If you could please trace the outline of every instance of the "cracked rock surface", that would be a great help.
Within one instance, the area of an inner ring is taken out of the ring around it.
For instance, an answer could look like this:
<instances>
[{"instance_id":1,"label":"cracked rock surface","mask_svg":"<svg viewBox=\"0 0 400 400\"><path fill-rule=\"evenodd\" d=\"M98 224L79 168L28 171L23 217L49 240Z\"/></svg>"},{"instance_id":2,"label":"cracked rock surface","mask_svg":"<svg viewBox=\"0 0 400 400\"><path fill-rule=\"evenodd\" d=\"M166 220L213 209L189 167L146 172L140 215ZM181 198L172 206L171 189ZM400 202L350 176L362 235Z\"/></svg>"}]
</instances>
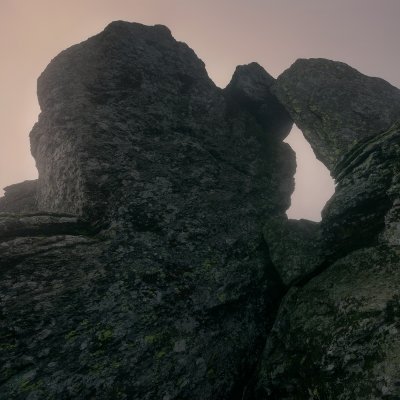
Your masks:
<instances>
[{"instance_id":1,"label":"cracked rock surface","mask_svg":"<svg viewBox=\"0 0 400 400\"><path fill-rule=\"evenodd\" d=\"M382 79L364 75L355 69L344 63L323 59L299 59L289 68L280 75L273 90L281 102L286 108L295 122L311 145L317 158L331 170L341 158L358 142L372 137L388 129L399 119L400 111L400 90Z\"/></svg>"},{"instance_id":2,"label":"cracked rock surface","mask_svg":"<svg viewBox=\"0 0 400 400\"><path fill-rule=\"evenodd\" d=\"M32 153L39 169L39 179L9 186L0 202L0 400L82 399L151 400L396 400L400 399L400 285L400 91L381 79L367 77L343 63L319 59L299 60L276 80L256 63L238 66L228 87L220 89L209 79L203 63L186 44L175 41L168 28L116 21L95 36L58 54L39 78L37 91L42 113L30 136ZM284 141L294 121L302 130L318 158L327 165L336 181L336 192L324 208L321 222L289 220L285 215L294 186L295 155Z\"/></svg>"},{"instance_id":3,"label":"cracked rock surface","mask_svg":"<svg viewBox=\"0 0 400 400\"><path fill-rule=\"evenodd\" d=\"M288 208L294 185L295 154L282 140L291 129L291 118L268 89L274 80L261 67L254 64L241 67L241 79L233 79L228 91L217 88L207 75L204 65L187 45L176 41L166 27L114 22L98 35L66 50L52 60L38 81L38 96L42 112L31 133L31 146L39 171L35 195L35 213L16 213L3 201L0 205L0 304L0 399L192 399L241 399L254 372L282 294L282 286L271 262L262 234L262 225L266 217L282 213ZM278 108L281 112L268 127L260 118L260 109L272 112ZM257 97L243 105L240 93L246 93L249 83L258 90Z\"/></svg>"},{"instance_id":4,"label":"cracked rock surface","mask_svg":"<svg viewBox=\"0 0 400 400\"><path fill-rule=\"evenodd\" d=\"M314 243L307 242L308 232L294 242L300 248L295 259L293 252L294 245L290 245L299 230L299 222L274 218L276 229L271 233L272 222L266 224L265 236L271 250L271 256L284 278L302 270L302 266L308 265L301 279L291 285L282 303L273 328L267 340L260 371L256 399L372 400L400 398L400 350L399 331L400 325L399 280L400 254L399 237L400 215L399 211L400 191L400 148L399 101L394 96L397 91L384 81L362 76L345 65L324 60L301 60L290 69L277 81L296 85L303 91L291 98L289 108L295 104L299 111L293 114L295 122L306 130L310 141L323 157L340 149L340 158L325 158L337 183L335 193L323 210L321 223L315 228ZM322 66L328 78L326 82L319 81L319 88L323 94L326 88L331 97L322 101L315 92L315 77L305 77L290 83L289 75L297 70L306 71L309 64L309 74ZM323 128L300 107L310 98L316 109L324 109ZM329 79L339 71L350 73L342 84L353 78L345 91L339 83L336 88ZM360 112L367 103L376 108L373 115L386 104L386 108L378 118L372 121ZM367 96L360 98L357 93L348 99L351 103L335 102L355 87ZM348 136L340 136L340 126L348 130ZM337 129L332 131L328 121L334 120ZM285 243L291 251L285 253L284 234L289 238ZM382 132L381 127L391 122L390 126ZM316 249L310 255L310 245ZM362 124L363 130L355 129Z\"/></svg>"}]
</instances>

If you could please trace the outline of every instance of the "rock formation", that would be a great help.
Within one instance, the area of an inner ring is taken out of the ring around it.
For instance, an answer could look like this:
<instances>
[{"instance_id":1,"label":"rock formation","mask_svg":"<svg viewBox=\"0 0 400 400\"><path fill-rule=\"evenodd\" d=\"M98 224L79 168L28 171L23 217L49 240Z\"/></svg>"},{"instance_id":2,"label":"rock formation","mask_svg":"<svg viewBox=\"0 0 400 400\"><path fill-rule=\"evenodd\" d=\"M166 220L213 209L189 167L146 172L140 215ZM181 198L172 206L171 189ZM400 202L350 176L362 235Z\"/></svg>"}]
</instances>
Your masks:
<instances>
[{"instance_id":1,"label":"rock formation","mask_svg":"<svg viewBox=\"0 0 400 400\"><path fill-rule=\"evenodd\" d=\"M365 76L356 70L343 63L322 59L299 59L287 70L279 76L278 83L274 88L274 92L288 111L312 147L318 159L322 162L331 170L340 158L352 148L356 143L373 137L387 129L399 118L400 110L400 91L382 79Z\"/></svg>"},{"instance_id":2,"label":"rock formation","mask_svg":"<svg viewBox=\"0 0 400 400\"><path fill-rule=\"evenodd\" d=\"M9 212L28 212L37 210L36 197L37 183L36 179L31 181L25 181L21 183L8 186L4 188L5 193L4 197L0 198L0 210L6 210Z\"/></svg>"},{"instance_id":3,"label":"rock formation","mask_svg":"<svg viewBox=\"0 0 400 400\"><path fill-rule=\"evenodd\" d=\"M281 297L283 288L270 260L261 227L267 216L283 213L289 205L295 167L294 152L282 140L290 131L292 119L268 90L275 80L256 64L239 68L227 90L218 89L207 75L204 65L187 45L175 41L166 27L114 22L98 35L63 52L52 61L38 80L38 96L42 112L31 134L31 146L39 171L36 198L37 209L21 215L4 205L0 224L1 306L0 398L75 399L241 399L250 377L254 372ZM261 119L260 110L279 110L271 126ZM250 98L242 105L247 92Z\"/></svg>"},{"instance_id":4,"label":"rock formation","mask_svg":"<svg viewBox=\"0 0 400 400\"><path fill-rule=\"evenodd\" d=\"M324 60L303 60L297 62L278 79L274 92L280 94L296 82L301 90L279 98L298 125L302 126L314 148L319 148L322 160L330 167L337 184L334 195L324 208L322 221L310 236L316 250L310 253L310 244L305 233L295 244L302 249L296 253L300 260L293 260L293 246L283 255L282 231L289 230L289 245L299 230L282 218L278 219L280 229L271 234L272 221L266 225L266 239L270 241L272 259L286 278L288 271L295 275L305 264L309 268L290 289L283 301L274 326L267 342L260 374L258 399L327 399L331 400L400 399L400 341L399 336L400 306L399 297L400 272L400 91L380 79L365 77L345 65ZM315 109L324 110L324 118L311 117L310 106L314 100ZM330 80L339 70L342 78L336 89ZM324 92L325 85L330 96L322 101L318 96ZM368 110L370 106L372 121L359 110ZM346 92L348 102L339 101ZM328 78L326 82L318 79L325 74ZM303 77L308 69L312 78ZM346 91L342 86L350 81ZM331 129L334 119L336 130ZM347 129L347 136L340 136Z\"/></svg>"},{"instance_id":5,"label":"rock formation","mask_svg":"<svg viewBox=\"0 0 400 400\"><path fill-rule=\"evenodd\" d=\"M187 45L176 41L167 28L115 21L98 35L68 49L52 60L37 82L41 114L31 133L31 149L39 170L39 180L10 186L0 204L0 399L131 399L136 400L325 399L400 399L399 283L400 209L400 91L381 79L369 78L342 63L325 60L299 60L275 81L258 63L238 67L226 89L218 89L208 77L204 65ZM283 141L294 122L302 129L318 157L329 167L337 183L335 194L325 207L321 223L288 220L285 215L294 186L294 152Z\"/></svg>"}]
</instances>

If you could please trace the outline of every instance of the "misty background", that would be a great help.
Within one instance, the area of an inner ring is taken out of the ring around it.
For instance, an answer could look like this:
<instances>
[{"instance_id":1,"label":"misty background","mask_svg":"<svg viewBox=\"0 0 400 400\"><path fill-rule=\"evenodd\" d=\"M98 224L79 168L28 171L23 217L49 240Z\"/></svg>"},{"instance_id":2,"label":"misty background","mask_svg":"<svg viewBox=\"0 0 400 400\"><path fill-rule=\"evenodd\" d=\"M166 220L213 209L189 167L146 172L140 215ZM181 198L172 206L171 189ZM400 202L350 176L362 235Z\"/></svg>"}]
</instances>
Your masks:
<instances>
[{"instance_id":1,"label":"misty background","mask_svg":"<svg viewBox=\"0 0 400 400\"><path fill-rule=\"evenodd\" d=\"M400 0L251 0L95 0L73 0L65 1L43 0L0 0L0 49L1 53L0 72L0 189L8 185L37 177L34 161L30 154L28 135L40 112L36 97L36 80L53 57L66 48L100 32L113 20L123 20L151 25L158 24L168 25L176 39L187 43L205 63L210 76L218 86L225 87L230 80L236 66L256 61L275 77L285 70L298 58L322 57L345 62L367 75L381 77L399 88L400 84L400 53L399 49L400 29ZM326 168L316 160L311 149L296 127L286 140L296 152L297 158L296 188L288 215L293 218L320 219L320 211L333 192L334 186Z\"/></svg>"}]
</instances>

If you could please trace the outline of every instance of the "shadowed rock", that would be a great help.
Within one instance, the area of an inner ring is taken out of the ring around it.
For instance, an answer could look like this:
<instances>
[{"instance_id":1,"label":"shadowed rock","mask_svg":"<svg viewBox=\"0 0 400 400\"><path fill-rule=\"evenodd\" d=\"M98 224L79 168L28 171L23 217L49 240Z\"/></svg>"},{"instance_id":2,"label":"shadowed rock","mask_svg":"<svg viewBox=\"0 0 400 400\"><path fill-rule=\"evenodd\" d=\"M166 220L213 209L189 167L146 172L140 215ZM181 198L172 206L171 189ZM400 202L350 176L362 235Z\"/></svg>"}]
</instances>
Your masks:
<instances>
[{"instance_id":1,"label":"shadowed rock","mask_svg":"<svg viewBox=\"0 0 400 400\"><path fill-rule=\"evenodd\" d=\"M395 399L399 397L400 342L398 332L400 302L398 287L400 283L399 264L399 251L395 251L393 247L379 246L356 251L334 263L330 268L315 278L303 287L291 289L282 304L273 329L267 343L260 375L258 399L321 399L336 400L354 399L358 400L391 398Z\"/></svg>"},{"instance_id":2,"label":"shadowed rock","mask_svg":"<svg viewBox=\"0 0 400 400\"><path fill-rule=\"evenodd\" d=\"M400 90L381 79L366 76L344 63L321 59L299 59L290 68L280 75L273 90L282 104L286 107L295 123L300 128L311 145L318 159L328 167L331 171L340 159L357 143L372 137L390 128L400 117Z\"/></svg>"},{"instance_id":3,"label":"shadowed rock","mask_svg":"<svg viewBox=\"0 0 400 400\"><path fill-rule=\"evenodd\" d=\"M321 257L320 268L290 289L283 302L265 349L259 379L257 399L321 399L334 400L400 399L400 344L398 332L400 309L398 292L400 259L399 233L400 219L399 205L400 197L400 126L397 122L384 132L379 130L365 138L359 138L360 131L353 130L353 136L348 136L348 143L353 142L350 149L340 145L337 149L345 151L339 162L335 157L330 159L336 165L333 171L337 184L334 195L324 208L320 225L320 240L315 243L308 243L309 235L305 234L295 242L299 248L295 256L307 255L308 267L312 267L313 258L306 251L316 244L315 255ZM266 239L277 266L283 262L283 273L295 273L304 263L291 256L292 252L283 252L281 228L271 233L271 226L267 224ZM371 128L382 125L385 116L400 105L387 96L387 109L380 120L371 123L367 117L362 122ZM346 111L343 111L343 122L338 111L325 109L327 119L335 119L339 125L348 123ZM322 151L335 148L328 136L322 136L313 144ZM335 92L333 85L330 92L332 99L340 98L342 87L339 83ZM371 87L360 88L371 95L378 81L370 80ZM285 235L289 238L287 247L298 230L293 229ZM317 103L318 95L312 97L312 89L307 96ZM360 82L355 73L355 82L350 82L350 88ZM286 271L293 261L298 262ZM386 97L379 97L382 105ZM316 103L315 109L325 105ZM317 139L316 131L311 134ZM287 223L282 226L288 230Z\"/></svg>"},{"instance_id":4,"label":"shadowed rock","mask_svg":"<svg viewBox=\"0 0 400 400\"><path fill-rule=\"evenodd\" d=\"M282 293L280 281L274 270L262 237L262 226L265 218L285 211L289 206L295 166L294 155L289 146L271 136L283 137L292 122L284 113L274 122L278 135L261 120L258 108L278 104L269 92L270 76L259 67L252 78L252 66L246 74L257 94L253 107L241 106L240 83L232 81L231 90L222 91L208 78L204 65L187 45L176 41L166 27L114 22L98 35L61 53L49 65L38 80L38 96L42 112L31 134L32 151L39 170L37 196L39 210L70 215L68 222L61 217L8 221L5 225L15 222L14 227L2 240L0 337L5 338L0 353L0 398L141 399L241 399L249 378L255 369ZM22 223L27 224L23 237L18 230ZM74 222L86 221L83 231ZM233 103L237 112L231 113Z\"/></svg>"},{"instance_id":5,"label":"shadowed rock","mask_svg":"<svg viewBox=\"0 0 400 400\"><path fill-rule=\"evenodd\" d=\"M28 212L37 211L38 208L37 203L36 195L37 189L37 180L29 180L31 181L26 181L16 184L8 186L4 188L5 193L4 197L0 197L0 212Z\"/></svg>"},{"instance_id":6,"label":"shadowed rock","mask_svg":"<svg viewBox=\"0 0 400 400\"><path fill-rule=\"evenodd\" d=\"M264 237L269 249L271 259L283 283L288 286L306 277L318 268L324 259L324 255L320 253L322 249L321 243L320 230L320 224L316 222L305 220L291 220L284 216L280 216L269 219L264 226Z\"/></svg>"},{"instance_id":7,"label":"shadowed rock","mask_svg":"<svg viewBox=\"0 0 400 400\"><path fill-rule=\"evenodd\" d=\"M202 63L188 46L174 40L167 27L114 22L98 35L59 54L39 77L38 94L42 113L31 133L31 148L39 169L39 181L11 186L0 201L0 367L0 399L30 399L235 400L274 399L299 400L400 399L399 352L400 167L399 90L378 78L370 78L341 63L324 60L299 60L276 81L256 63L238 67L230 83L224 91L212 84ZM294 120L337 181L336 192L323 211L321 223L289 220L283 216L290 203L295 167L294 153L283 141ZM277 318L275 314L286 290Z\"/></svg>"},{"instance_id":8,"label":"shadowed rock","mask_svg":"<svg viewBox=\"0 0 400 400\"><path fill-rule=\"evenodd\" d=\"M87 232L89 228L86 226L85 222L74 216L50 214L20 214L22 213L12 214L0 213L0 240L20 236L50 236L55 234L81 232Z\"/></svg>"},{"instance_id":9,"label":"shadowed rock","mask_svg":"<svg viewBox=\"0 0 400 400\"><path fill-rule=\"evenodd\" d=\"M231 81L224 91L239 105L230 104L232 113L242 109L246 110L256 117L257 121L266 131L270 140L283 140L289 133L292 127L293 123L287 111L279 102L275 96L271 91L271 87L275 84L275 79L271 76L257 63L253 63L246 65L242 65L237 67Z\"/></svg>"}]
</instances>

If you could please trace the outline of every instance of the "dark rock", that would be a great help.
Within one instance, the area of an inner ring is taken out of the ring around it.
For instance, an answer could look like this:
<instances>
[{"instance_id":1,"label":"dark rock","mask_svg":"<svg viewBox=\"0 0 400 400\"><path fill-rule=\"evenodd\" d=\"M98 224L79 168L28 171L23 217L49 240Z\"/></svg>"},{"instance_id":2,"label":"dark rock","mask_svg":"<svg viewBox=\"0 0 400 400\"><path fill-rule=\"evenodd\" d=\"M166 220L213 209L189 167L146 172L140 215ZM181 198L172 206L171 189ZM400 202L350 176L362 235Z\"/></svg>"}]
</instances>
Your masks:
<instances>
[{"instance_id":1,"label":"dark rock","mask_svg":"<svg viewBox=\"0 0 400 400\"><path fill-rule=\"evenodd\" d=\"M0 201L0 313L0 400L34 399L247 400L262 399L367 400L400 398L399 286L400 282L400 159L399 90L379 79L367 77L344 64L325 60L298 60L277 82L256 63L238 67L230 83L224 91L212 84L202 63L187 45L175 41L166 27L114 22L98 35L59 54L39 77L38 92L42 113L31 133L31 148L39 169L39 181L11 186ZM337 181L335 194L325 207L321 224L284 218L294 186L295 159L289 145L282 143L294 120ZM276 319L278 305L287 290Z\"/></svg>"},{"instance_id":2,"label":"dark rock","mask_svg":"<svg viewBox=\"0 0 400 400\"><path fill-rule=\"evenodd\" d=\"M37 180L29 180L20 183L8 186L4 188L5 193L4 197L0 197L0 212L28 212L37 211L36 193L37 187Z\"/></svg>"},{"instance_id":3,"label":"dark rock","mask_svg":"<svg viewBox=\"0 0 400 400\"><path fill-rule=\"evenodd\" d=\"M400 397L400 338L399 334L400 310L400 299L398 287L400 283L399 252L390 247L383 246L362 249L352 253L333 264L330 268L303 287L291 289L282 304L275 324L266 346L260 379L258 395L260 399L309 399L348 400L396 399Z\"/></svg>"},{"instance_id":4,"label":"dark rock","mask_svg":"<svg viewBox=\"0 0 400 400\"><path fill-rule=\"evenodd\" d=\"M308 276L322 264L324 258L321 252L320 224L316 222L305 220L290 220L285 216L278 216L268 220L264 227L264 237L268 246L271 259L284 284L288 286Z\"/></svg>"},{"instance_id":5,"label":"dark rock","mask_svg":"<svg viewBox=\"0 0 400 400\"><path fill-rule=\"evenodd\" d=\"M398 332L400 316L399 297L400 244L399 240L400 224L400 124L396 123L384 132L378 131L361 140L355 130L353 146L342 157L332 172L337 182L335 193L322 212L323 218L320 225L320 237L316 252L322 259L317 271L290 289L282 305L271 334L268 338L260 371L257 398L262 399L302 399L353 400L394 399L400 398L400 345ZM272 257L277 265L284 260L288 266L293 259L280 251L285 246L278 243L280 237L286 234L289 238L297 232L285 233L284 228L266 236ZM330 137L320 136L322 149L333 148ZM301 245L309 236L305 235L295 243ZM340 118L334 111L325 118ZM395 108L388 96L388 110ZM333 98L337 97L334 92L330 92ZM318 137L315 130L312 135ZM301 268L296 265L291 269Z\"/></svg>"},{"instance_id":6,"label":"dark rock","mask_svg":"<svg viewBox=\"0 0 400 400\"><path fill-rule=\"evenodd\" d=\"M262 226L265 218L284 213L290 203L295 165L294 155L288 145L268 138L274 135L259 119L258 110L242 106L235 91L218 89L208 77L204 65L187 45L175 41L166 27L114 22L98 35L63 52L53 60L39 79L38 92L42 113L31 134L32 151L39 170L37 198L39 209L59 215L52 217L30 217L24 220L26 230L21 237L20 223L24 216L5 223L7 234L2 243L0 336L4 338L0 353L0 399L34 398L115 399L241 399L249 378L254 372L283 290L268 255L268 250L262 238ZM258 70L253 80L250 69L247 73L252 85L271 79L265 71ZM260 106L272 98L266 86L259 90ZM279 137L292 122L281 115L282 128L275 122ZM231 104L236 104L238 113L231 113Z\"/></svg>"},{"instance_id":7,"label":"dark rock","mask_svg":"<svg viewBox=\"0 0 400 400\"><path fill-rule=\"evenodd\" d=\"M20 236L49 236L57 234L64 234L80 232L90 232L91 228L86 223L75 216L66 215L46 214L12 214L0 213L0 241L9 238Z\"/></svg>"},{"instance_id":8,"label":"dark rock","mask_svg":"<svg viewBox=\"0 0 400 400\"><path fill-rule=\"evenodd\" d=\"M400 124L395 124L392 128L385 132L355 146L337 166L334 172L337 182L335 194L327 204L322 213L323 218L321 225L322 234L324 238L326 251L332 254L336 258L358 248L374 245L380 240L379 235L384 228L386 215L391 214L394 221L399 219L391 210L398 199L400 191L398 190L400 150Z\"/></svg>"},{"instance_id":9,"label":"dark rock","mask_svg":"<svg viewBox=\"0 0 400 400\"><path fill-rule=\"evenodd\" d=\"M351 149L354 144L372 137L390 128L400 117L400 90L381 79L366 76L344 63L321 59L299 59L291 67L279 76L277 83L272 89L282 104L286 107L295 123L300 128L311 145L318 159L322 162L331 170L341 158Z\"/></svg>"},{"instance_id":10,"label":"dark rock","mask_svg":"<svg viewBox=\"0 0 400 400\"><path fill-rule=\"evenodd\" d=\"M266 137L275 140L283 140L289 133L292 127L293 123L288 113L271 92L271 87L275 84L275 79L271 76L257 63L253 63L246 65L242 65L237 67L231 81L225 90L235 102L230 104L231 112L236 112L241 109L245 109L255 116L260 125L263 127L268 134ZM238 106L234 105L238 102Z\"/></svg>"}]
</instances>

